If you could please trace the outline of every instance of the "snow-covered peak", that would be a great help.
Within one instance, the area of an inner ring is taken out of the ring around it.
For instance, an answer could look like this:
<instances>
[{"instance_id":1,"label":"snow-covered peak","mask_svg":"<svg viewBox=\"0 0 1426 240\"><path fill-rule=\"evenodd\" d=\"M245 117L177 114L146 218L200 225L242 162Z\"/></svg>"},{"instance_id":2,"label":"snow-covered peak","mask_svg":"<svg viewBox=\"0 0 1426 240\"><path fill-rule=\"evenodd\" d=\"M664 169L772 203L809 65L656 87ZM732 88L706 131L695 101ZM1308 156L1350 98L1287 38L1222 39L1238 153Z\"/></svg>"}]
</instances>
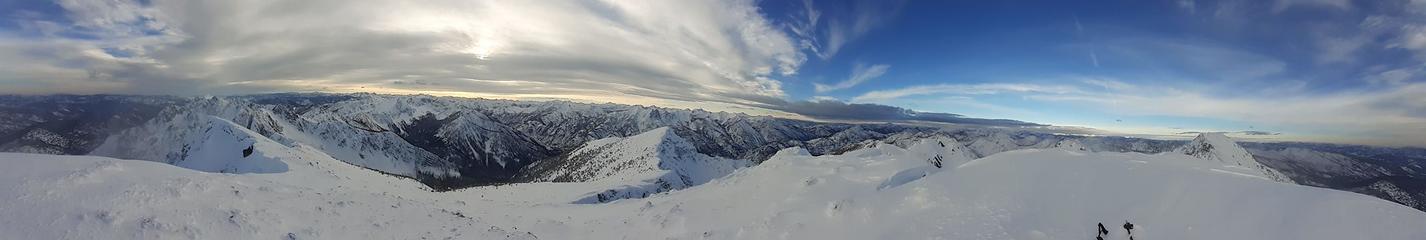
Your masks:
<instances>
[{"instance_id":1,"label":"snow-covered peak","mask_svg":"<svg viewBox=\"0 0 1426 240\"><path fill-rule=\"evenodd\" d=\"M931 165L938 168L953 168L977 158L973 152L958 141L954 139L943 136L936 136L924 139L908 147L905 154L912 158L924 158Z\"/></svg>"},{"instance_id":2,"label":"snow-covered peak","mask_svg":"<svg viewBox=\"0 0 1426 240\"><path fill-rule=\"evenodd\" d=\"M712 157L697 152L695 147L665 126L639 134L621 138L609 138L591 141L584 146L559 159L540 162L526 169L535 181L578 182L594 182L609 189L596 192L579 201L587 203L604 202L626 198L639 198L654 194L698 185L726 175L739 168L750 166L749 161Z\"/></svg>"},{"instance_id":3,"label":"snow-covered peak","mask_svg":"<svg viewBox=\"0 0 1426 240\"><path fill-rule=\"evenodd\" d=\"M1241 169L1247 169L1256 174L1274 181L1292 183L1287 177L1280 173L1257 162L1250 153L1228 137L1221 133L1200 133L1196 138L1187 144L1177 149L1176 152L1188 155L1200 159L1217 162L1225 166Z\"/></svg>"},{"instance_id":4,"label":"snow-covered peak","mask_svg":"<svg viewBox=\"0 0 1426 240\"><path fill-rule=\"evenodd\" d=\"M895 160L888 160L891 165L905 165L903 170L892 175L880 185L877 189L889 189L929 176L948 169L956 168L977 158L977 155L964 145L952 138L937 135L919 140L895 156ZM890 153L896 151L886 151L866 151L861 154L874 153ZM882 148L896 148L898 147L885 143ZM919 164L914 161L905 161L919 159L923 161Z\"/></svg>"},{"instance_id":5,"label":"snow-covered peak","mask_svg":"<svg viewBox=\"0 0 1426 240\"><path fill-rule=\"evenodd\" d=\"M1055 142L1054 148L1072 151L1091 151L1079 141L1075 139L1063 139L1056 143Z\"/></svg>"},{"instance_id":6,"label":"snow-covered peak","mask_svg":"<svg viewBox=\"0 0 1426 240\"><path fill-rule=\"evenodd\" d=\"M542 162L528 170L536 173L536 181L580 182L605 180L616 181L641 180L647 178L646 174L668 169L678 164L676 162L699 155L694 147L665 127L661 127L634 136L608 138L591 141L584 146L571 152L560 161Z\"/></svg>"},{"instance_id":7,"label":"snow-covered peak","mask_svg":"<svg viewBox=\"0 0 1426 240\"><path fill-rule=\"evenodd\" d=\"M1221 133L1201 133L1189 143L1179 148L1177 152L1193 156L1201 159L1218 161L1227 165L1240 166L1249 166L1256 165L1248 151L1239 146L1233 141Z\"/></svg>"},{"instance_id":8,"label":"snow-covered peak","mask_svg":"<svg viewBox=\"0 0 1426 240\"><path fill-rule=\"evenodd\" d=\"M186 168L210 172L239 173L274 173L287 171L288 167L281 159L277 158L275 152L288 149L286 147L250 130L237 125L225 119L210 116L205 120L209 128L194 142L190 143L186 158L173 163L174 165Z\"/></svg>"},{"instance_id":9,"label":"snow-covered peak","mask_svg":"<svg viewBox=\"0 0 1426 240\"><path fill-rule=\"evenodd\" d=\"M267 156L267 152L285 147L253 131L225 119L214 116L190 113L176 115L113 135L90 154L120 158L150 160L163 162L186 168L208 172L237 173L271 173L287 171L287 165L279 160Z\"/></svg>"}]
</instances>

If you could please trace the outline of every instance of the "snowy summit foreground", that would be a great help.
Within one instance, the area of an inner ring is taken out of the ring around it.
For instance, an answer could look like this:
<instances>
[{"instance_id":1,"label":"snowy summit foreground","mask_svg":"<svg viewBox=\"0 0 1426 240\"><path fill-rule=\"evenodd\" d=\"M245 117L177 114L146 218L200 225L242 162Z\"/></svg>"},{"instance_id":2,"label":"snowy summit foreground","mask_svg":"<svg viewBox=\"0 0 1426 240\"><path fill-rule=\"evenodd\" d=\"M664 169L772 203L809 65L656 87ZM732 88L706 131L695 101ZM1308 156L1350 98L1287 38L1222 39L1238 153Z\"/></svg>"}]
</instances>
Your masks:
<instances>
[{"instance_id":1,"label":"snowy summit foreground","mask_svg":"<svg viewBox=\"0 0 1426 240\"><path fill-rule=\"evenodd\" d=\"M643 181L600 181L516 184L433 193L419 183L348 165L306 145L283 145L217 118L207 120L212 135L195 139L217 143L252 143L254 157L240 157L234 148L198 147L173 164L97 157L0 153L0 228L0 239L444 239L1093 239L1097 222L1111 227L1110 239L1128 239L1120 225L1132 221L1136 239L1426 239L1426 213L1372 197L1347 192L1282 183L1253 166L1240 166L1222 149L1242 150L1230 141L1208 139L1187 154L1094 153L1070 143L1055 149L1015 150L976 159L967 146L948 138L926 138L904 147L879 143L838 155L812 156L800 148L786 148L761 164L736 170L725 176L688 182L701 184L643 198L615 199L607 203L577 203L593 194L634 184L668 181L711 157L679 153L679 139L660 129L635 137L595 142L591 151L625 149L657 151L631 154L597 153L606 157L634 157L646 162L626 162L644 174L592 171L600 175L649 177Z\"/></svg>"}]
</instances>

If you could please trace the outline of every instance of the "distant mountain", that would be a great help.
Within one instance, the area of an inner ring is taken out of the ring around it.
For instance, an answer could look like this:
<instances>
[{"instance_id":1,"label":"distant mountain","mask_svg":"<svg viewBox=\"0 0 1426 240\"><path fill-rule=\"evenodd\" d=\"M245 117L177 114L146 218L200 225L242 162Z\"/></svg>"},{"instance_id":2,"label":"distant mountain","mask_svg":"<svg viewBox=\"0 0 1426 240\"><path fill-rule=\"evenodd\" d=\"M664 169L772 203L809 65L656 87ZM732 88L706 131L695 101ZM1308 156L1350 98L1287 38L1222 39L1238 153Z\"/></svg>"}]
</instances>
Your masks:
<instances>
[{"instance_id":1,"label":"distant mountain","mask_svg":"<svg viewBox=\"0 0 1426 240\"><path fill-rule=\"evenodd\" d=\"M1426 173L1426 149L1414 148L1394 148L1312 143L1244 143L1258 161L1285 174L1299 184L1350 191L1373 196L1426 211Z\"/></svg>"},{"instance_id":2,"label":"distant mountain","mask_svg":"<svg viewBox=\"0 0 1426 240\"><path fill-rule=\"evenodd\" d=\"M0 151L33 153L78 155L87 153L99 145L109 134L143 124L158 115L161 109L181 103L182 99L170 97L144 97L105 95L0 96Z\"/></svg>"},{"instance_id":3,"label":"distant mountain","mask_svg":"<svg viewBox=\"0 0 1426 240\"><path fill-rule=\"evenodd\" d=\"M899 141L909 147L884 142L838 155L816 155L797 147L781 150L762 163L715 178L701 178L694 172L729 173L713 157L697 154L666 127L636 135L590 142L575 153L610 160L606 165L571 165L572 169L591 169L593 182L561 183L538 182L434 192L406 179L382 175L341 162L307 145L287 146L227 120L211 117L194 121L207 130L191 132L206 158L185 161L203 161L186 169L163 163L87 156L0 153L0 239L592 239L1089 239L1097 222L1112 227L1105 239L1282 239L1305 240L1376 239L1424 239L1426 212L1360 194L1280 183L1239 172L1239 167L1176 153L1153 154L1081 151L1065 140L1059 149L1021 149L972 160L968 146L944 134ZM594 206L583 204L590 191L625 186L635 190L647 183L678 184L685 177L706 183L641 199L617 199ZM231 169L276 170L264 166L287 166L285 170L243 174L215 174L204 171ZM657 181L597 182L619 176L657 177ZM1369 188L1395 191L1401 187L1370 183ZM1132 233L1116 227L1123 222L1133 222ZM234 146L252 145L251 156Z\"/></svg>"},{"instance_id":4,"label":"distant mountain","mask_svg":"<svg viewBox=\"0 0 1426 240\"><path fill-rule=\"evenodd\" d=\"M1261 164L1245 149L1221 133L1200 133L1197 137L1184 146L1178 148L1175 152L1192 156L1197 158L1222 164L1226 166L1245 170L1253 174L1279 182L1292 183L1289 178L1275 170Z\"/></svg>"},{"instance_id":5,"label":"distant mountain","mask_svg":"<svg viewBox=\"0 0 1426 240\"><path fill-rule=\"evenodd\" d=\"M454 189L469 186L512 182L526 166L571 152L591 140L631 136L661 127L687 141L697 152L715 157L757 162L788 146L808 146L815 149L832 149L897 132L926 130L930 128L885 124L854 124L822 123L729 113L613 104L588 104L559 101L537 102L421 96L401 96L366 94L272 94L247 96L188 98L135 96L6 96L0 117L16 120L0 126L0 150L57 154L89 154L170 162L181 161L184 149L201 143L183 137L186 132L201 131L208 126L193 121L207 115L224 119L283 144L311 146L345 162L386 173L416 178L438 189ZM132 111L115 111L107 109L141 109Z\"/></svg>"},{"instance_id":6,"label":"distant mountain","mask_svg":"<svg viewBox=\"0 0 1426 240\"><path fill-rule=\"evenodd\" d=\"M108 95L0 96L0 151L73 155L86 154L174 163L191 163L205 148L228 153L249 143L236 137L222 142L202 133L213 131L253 132L283 146L304 146L341 161L375 171L416 179L439 191L471 186L539 181L597 181L601 174L583 175L619 160L616 156L656 156L641 160L644 167L654 162L678 162L687 159L719 159L728 166L760 163L785 148L798 147L813 155L839 154L866 148L907 149L926 139L953 140L963 155L978 158L1013 150L1057 148L1088 152L1180 153L1246 169L1254 174L1276 180L1363 193L1425 210L1426 192L1416 180L1426 178L1426 149L1307 143L1236 143L1220 135L1205 134L1192 141L1160 140L1122 137L1065 135L1036 129L974 126L931 127L889 123L863 124L815 122L731 113L615 104L594 104L559 101L518 101L444 97L362 94L281 93L275 94L194 98ZM653 141L686 154L661 154L638 148L603 147L599 144L651 133L662 132L664 141ZM253 171L220 165L205 166L231 172ZM633 186L650 179L657 182L660 177L642 177L628 182ZM660 187L647 193L665 192L680 187ZM677 169L653 167L659 171L673 171ZM237 128L222 127L224 121Z\"/></svg>"}]
</instances>

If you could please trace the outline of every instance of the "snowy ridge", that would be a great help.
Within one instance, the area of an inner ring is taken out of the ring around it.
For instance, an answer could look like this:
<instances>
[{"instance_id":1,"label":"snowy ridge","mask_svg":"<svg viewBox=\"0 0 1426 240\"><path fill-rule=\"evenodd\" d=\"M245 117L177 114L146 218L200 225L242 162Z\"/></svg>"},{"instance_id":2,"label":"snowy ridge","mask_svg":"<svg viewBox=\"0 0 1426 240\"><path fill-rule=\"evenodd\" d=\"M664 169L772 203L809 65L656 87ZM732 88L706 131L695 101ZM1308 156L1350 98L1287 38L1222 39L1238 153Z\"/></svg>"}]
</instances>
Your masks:
<instances>
[{"instance_id":1,"label":"snowy ridge","mask_svg":"<svg viewBox=\"0 0 1426 240\"><path fill-rule=\"evenodd\" d=\"M923 139L901 152L883 150L879 152L894 152L901 155L900 158L911 159L924 158L924 164L917 164L913 162L904 170L897 172L880 185L878 189L893 188L925 177L943 170L960 166L977 158L973 152L955 139L937 136ZM895 147L892 145L881 145L885 147Z\"/></svg>"},{"instance_id":2,"label":"snowy ridge","mask_svg":"<svg viewBox=\"0 0 1426 240\"><path fill-rule=\"evenodd\" d=\"M1087 239L1096 223L1134 222L1136 239L1426 239L1426 213L1355 193L1278 183L1226 169L1234 168L1182 154L1105 153L1050 149L1015 150L972 160L968 149L951 138L925 138L904 148L884 143L838 155L813 156L803 148L782 149L765 162L679 191L597 205L570 204L578 192L631 171L614 171L615 176L582 183L534 183L433 192L410 180L383 175L345 164L305 145L260 147L263 154L290 166L286 172L249 174L206 173L152 162L93 157L0 153L0 200L0 227L0 239L347 239L351 238L518 239ZM608 156L646 156L637 153L680 155L677 136L664 129L626 138L597 141L580 154L603 154L603 149L621 149ZM1122 231L1113 231L1109 239L1128 239ZM938 156L943 160L939 169L930 160ZM258 143L271 142L246 132ZM654 167L677 169L660 162ZM632 165L650 167L650 161Z\"/></svg>"},{"instance_id":3,"label":"snowy ridge","mask_svg":"<svg viewBox=\"0 0 1426 240\"><path fill-rule=\"evenodd\" d=\"M356 94L329 103L308 105L293 110L289 117L297 130L287 134L297 141L316 147L344 161L389 173L416 177L435 186L449 189L478 185L510 182L531 164L573 151L589 141L612 137L626 137L663 127L680 136L700 153L727 158L758 160L783 147L838 133L850 125L823 124L738 114L611 104L587 104L558 101L538 102L415 96ZM303 99L315 97L256 97L263 101L292 98ZM292 104L283 103L269 106L280 109Z\"/></svg>"},{"instance_id":4,"label":"snowy ridge","mask_svg":"<svg viewBox=\"0 0 1426 240\"><path fill-rule=\"evenodd\" d=\"M1075 151L1092 151L1088 147L1084 146L1081 142L1076 139L1063 139L1056 143L1052 148L1061 149Z\"/></svg>"},{"instance_id":5,"label":"snowy ridge","mask_svg":"<svg viewBox=\"0 0 1426 240\"><path fill-rule=\"evenodd\" d=\"M200 172L160 163L85 156L66 156L0 153L0 161L10 168L0 169L0 198L9 199L0 203L0 239L306 239L425 238L536 239L530 233L493 226L480 219L441 207L422 196L431 192L418 182L380 174L335 160L310 147L300 146L291 148L265 144L271 141L257 140L261 154L291 167L283 172L247 174L223 174Z\"/></svg>"},{"instance_id":6,"label":"snowy ridge","mask_svg":"<svg viewBox=\"0 0 1426 240\"><path fill-rule=\"evenodd\" d=\"M157 124L131 129L112 136L93 152L94 155L133 159L152 159L182 167L207 172L234 173L267 173L284 172L288 167L280 161L273 159L265 154L272 148L282 148L283 146L247 129L221 118L194 114L182 114ZM244 156L243 151L251 146L253 149L249 156Z\"/></svg>"},{"instance_id":7,"label":"snowy ridge","mask_svg":"<svg viewBox=\"0 0 1426 240\"><path fill-rule=\"evenodd\" d=\"M1370 197L1338 191L1276 183L1260 178L1216 170L1223 166L1179 154L1097 153L1054 149L1009 151L936 171L888 188L887 180L928 165L920 152L885 144L840 155L813 156L801 148L784 149L764 163L697 187L636 201L617 201L604 206L634 213L610 214L598 209L575 209L550 216L600 215L620 221L592 221L592 225L557 233L582 238L617 239L637 234L636 238L769 239L1068 239L1092 238L1095 223L1113 224L1131 220L1137 226L1135 239L1413 239L1426 238L1426 230L1415 227L1426 222L1426 213ZM1127 239L1122 230L1114 232L1108 239Z\"/></svg>"},{"instance_id":8,"label":"snowy ridge","mask_svg":"<svg viewBox=\"0 0 1426 240\"><path fill-rule=\"evenodd\" d=\"M212 136L194 134L220 125L208 124L206 118L215 116L287 147L306 146L347 163L390 174L415 178L440 190L495 184L529 182L531 163L564 158L599 141L626 137L665 127L699 152L711 156L760 162L783 148L800 147L812 155L839 154L860 149L876 148L885 153L904 152L923 139L940 136L956 140L979 157L1023 149L1063 148L1096 152L1122 152L1159 153L1180 150L1185 142L1117 137L1060 135L1023 129L962 127L936 129L888 124L853 124L819 123L727 113L616 104L591 104L560 101L518 101L441 97L364 94L267 94L229 97L184 98L152 96L0 96L0 139L0 151L58 154L96 154L171 163L195 146L219 142ZM1220 165L1222 171L1269 177L1271 169L1301 184L1359 192L1410 205L1426 200L1426 188L1418 184L1426 160L1426 149L1398 149L1361 146L1243 143L1255 160ZM1381 180L1396 186L1400 191L1376 190L1368 186ZM229 167L211 167L218 172L250 172ZM606 185L575 190L583 192L613 188ZM121 139L105 149L94 151L110 139ZM1267 169L1237 164L1258 162ZM229 148L243 143L217 145Z\"/></svg>"},{"instance_id":9,"label":"snowy ridge","mask_svg":"<svg viewBox=\"0 0 1426 240\"><path fill-rule=\"evenodd\" d=\"M45 123L50 105L36 105L13 112L0 112L0 118L17 120L16 124L0 124L0 149L11 151L73 154L98 154L167 162L166 152L182 152L182 143L154 145L165 149L110 149L93 151L107 139L135 127L124 139L149 135L175 135L198 130L178 128L203 126L168 122L180 115L214 116L225 119L284 145L304 144L343 161L381 172L411 177L443 190L484 185L510 183L527 165L573 151L589 141L612 137L627 137L665 126L691 144L700 153L723 158L761 161L781 148L806 145L813 153L820 154L865 140L880 138L888 133L919 129L915 127L892 125L860 125L810 122L730 113L616 104L591 104L560 101L537 102L443 97L364 94L271 94L227 97L184 98L124 97L124 101L71 106L62 104L60 112L79 112L72 115L108 116L81 112L135 111L131 114L113 115L116 120L82 119L83 127L69 128L63 123L72 119L59 117L54 124ZM14 102L83 102L84 96L67 97L18 97ZM160 151L165 154L120 154L124 152Z\"/></svg>"},{"instance_id":10,"label":"snowy ridge","mask_svg":"<svg viewBox=\"0 0 1426 240\"><path fill-rule=\"evenodd\" d=\"M1273 169L1258 163L1248 151L1221 133L1200 133L1194 140L1176 150L1176 152L1192 156L1199 159L1217 162L1230 167L1236 171L1254 175L1285 183L1293 183L1291 179Z\"/></svg>"},{"instance_id":11,"label":"snowy ridge","mask_svg":"<svg viewBox=\"0 0 1426 240\"><path fill-rule=\"evenodd\" d=\"M575 202L586 203L597 203L629 198L642 198L654 194L695 186L726 175L737 169L752 165L749 161L713 157L698 153L694 147L682 138L663 127L625 138L609 138L593 141L574 151L560 161L548 161L531 167L534 181L583 182L594 182L598 186L608 186L612 189L594 192Z\"/></svg>"}]
</instances>

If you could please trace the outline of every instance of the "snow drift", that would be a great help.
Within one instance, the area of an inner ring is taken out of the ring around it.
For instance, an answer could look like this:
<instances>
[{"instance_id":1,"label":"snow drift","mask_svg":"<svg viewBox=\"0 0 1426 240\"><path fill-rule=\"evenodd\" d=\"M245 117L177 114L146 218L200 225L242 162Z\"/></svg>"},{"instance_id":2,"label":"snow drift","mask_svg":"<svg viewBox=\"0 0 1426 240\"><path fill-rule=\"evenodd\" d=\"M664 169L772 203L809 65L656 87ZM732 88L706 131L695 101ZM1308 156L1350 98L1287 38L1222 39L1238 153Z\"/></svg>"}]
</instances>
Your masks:
<instances>
[{"instance_id":1,"label":"snow drift","mask_svg":"<svg viewBox=\"0 0 1426 240\"><path fill-rule=\"evenodd\" d=\"M287 171L287 165L281 161L272 157L270 152L285 147L252 131L221 118L194 114L182 114L161 122L130 129L110 137L91 154L131 159L154 159L181 167L208 172L235 173L274 173ZM252 148L251 152L244 154L244 150Z\"/></svg>"},{"instance_id":2,"label":"snow drift","mask_svg":"<svg viewBox=\"0 0 1426 240\"><path fill-rule=\"evenodd\" d=\"M1426 213L1361 194L1281 183L1243 166L1198 158L1205 155L1224 156L1221 152L1142 154L1079 151L1075 148L1012 150L972 160L975 151L951 139L926 138L907 145L880 144L839 155L813 156L801 148L783 149L761 165L707 175L705 183L669 193L599 204L569 204L614 178L642 182L682 171L691 179L711 165L699 165L699 155L674 162L656 156L687 156L675 136L665 130L591 143L587 153L613 157L629 167L616 169L589 168L591 182L534 183L433 192L414 181L385 175L340 162L311 147L299 144L263 146L268 140L254 137L257 152L288 165L287 172L238 174L201 172L152 162L93 157L0 153L0 215L0 239L339 239L362 238L405 239L809 239L1092 239L1097 222L1116 227L1126 221L1136 224L1135 239L1426 239ZM1230 142L1206 141L1216 150L1233 148ZM1123 230L1115 228L1108 239L1125 239Z\"/></svg>"}]
</instances>

